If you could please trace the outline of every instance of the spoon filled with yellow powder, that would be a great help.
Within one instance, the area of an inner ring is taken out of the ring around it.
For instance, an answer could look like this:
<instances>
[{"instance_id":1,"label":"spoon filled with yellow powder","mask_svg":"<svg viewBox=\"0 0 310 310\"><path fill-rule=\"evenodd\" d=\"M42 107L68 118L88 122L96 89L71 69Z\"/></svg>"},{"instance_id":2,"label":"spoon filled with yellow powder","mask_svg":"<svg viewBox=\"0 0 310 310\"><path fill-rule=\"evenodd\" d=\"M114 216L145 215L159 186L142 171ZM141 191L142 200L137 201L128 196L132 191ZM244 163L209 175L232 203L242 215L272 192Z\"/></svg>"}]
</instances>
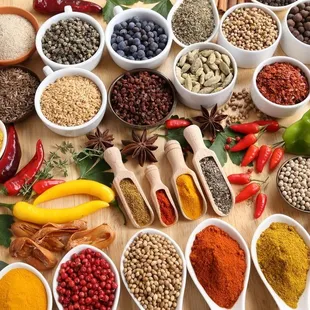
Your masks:
<instances>
[{"instance_id":1,"label":"spoon filled with yellow powder","mask_svg":"<svg viewBox=\"0 0 310 310\"><path fill-rule=\"evenodd\" d=\"M310 309L310 276L309 272L310 262L310 238L307 232L298 222L287 216L281 214L277 214L271 216L262 222L257 229L253 237L251 249L254 264L260 276L276 302L280 310L289 310L293 309L302 310Z\"/></svg>"},{"instance_id":2,"label":"spoon filled with yellow powder","mask_svg":"<svg viewBox=\"0 0 310 310\"><path fill-rule=\"evenodd\" d=\"M0 280L0 306L1 310L47 310L52 309L52 301L48 302L48 298L46 289L41 279L31 271L23 268L16 268L8 271L4 275ZM19 262L18 264L22 266Z\"/></svg>"}]
</instances>

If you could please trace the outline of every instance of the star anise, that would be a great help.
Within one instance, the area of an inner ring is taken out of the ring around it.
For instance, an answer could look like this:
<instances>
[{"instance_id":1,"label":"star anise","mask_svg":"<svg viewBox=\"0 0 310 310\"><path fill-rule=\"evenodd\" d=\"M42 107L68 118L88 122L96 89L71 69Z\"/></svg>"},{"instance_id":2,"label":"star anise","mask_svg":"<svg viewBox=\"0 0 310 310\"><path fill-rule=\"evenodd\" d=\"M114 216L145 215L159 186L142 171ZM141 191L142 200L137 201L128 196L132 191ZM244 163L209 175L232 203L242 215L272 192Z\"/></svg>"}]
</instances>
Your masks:
<instances>
[{"instance_id":1,"label":"star anise","mask_svg":"<svg viewBox=\"0 0 310 310\"><path fill-rule=\"evenodd\" d=\"M114 139L113 135L109 133L109 128L104 131L100 131L99 127L97 127L94 133L87 134L86 136L88 140L86 143L86 147L89 148L97 150L104 151L108 148L113 146L112 142Z\"/></svg>"},{"instance_id":2,"label":"star anise","mask_svg":"<svg viewBox=\"0 0 310 310\"><path fill-rule=\"evenodd\" d=\"M157 162L157 160L152 152L156 150L159 146L153 145L155 141L156 141L158 137L157 135L153 135L152 137L148 138L147 136L147 132L148 131L144 130L141 136L139 136L133 129L132 134L132 140L122 140L122 145L123 143L124 147L121 152L122 154L126 156L131 155L133 159L134 158L137 158L140 166L142 167L146 161L153 162Z\"/></svg>"},{"instance_id":3,"label":"star anise","mask_svg":"<svg viewBox=\"0 0 310 310\"><path fill-rule=\"evenodd\" d=\"M205 107L201 106L202 116L198 116L193 118L194 120L200 124L200 127L202 131L206 131L210 133L213 138L215 138L217 132L221 132L225 130L224 129L220 122L227 118L228 115L223 114L219 114L217 110L217 103L212 109L210 113L208 111Z\"/></svg>"}]
</instances>

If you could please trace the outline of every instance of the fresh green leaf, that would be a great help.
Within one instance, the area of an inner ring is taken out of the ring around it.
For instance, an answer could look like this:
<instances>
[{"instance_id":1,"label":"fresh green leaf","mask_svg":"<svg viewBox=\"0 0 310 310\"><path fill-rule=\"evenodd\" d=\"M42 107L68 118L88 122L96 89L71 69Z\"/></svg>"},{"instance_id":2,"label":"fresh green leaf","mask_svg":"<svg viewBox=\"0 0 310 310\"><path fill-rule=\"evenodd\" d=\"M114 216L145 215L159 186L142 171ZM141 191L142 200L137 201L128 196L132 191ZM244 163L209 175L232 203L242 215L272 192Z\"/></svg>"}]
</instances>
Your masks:
<instances>
[{"instance_id":1,"label":"fresh green leaf","mask_svg":"<svg viewBox=\"0 0 310 310\"><path fill-rule=\"evenodd\" d=\"M0 217L0 245L1 245L7 248L9 247L11 243L11 239L12 235L10 228L14 221L14 219L12 215L5 214L1 214Z\"/></svg>"},{"instance_id":2,"label":"fresh green leaf","mask_svg":"<svg viewBox=\"0 0 310 310\"><path fill-rule=\"evenodd\" d=\"M114 178L114 174L111 172L103 172L94 167L85 174L81 179L93 180L108 186L111 187Z\"/></svg>"},{"instance_id":3,"label":"fresh green leaf","mask_svg":"<svg viewBox=\"0 0 310 310\"><path fill-rule=\"evenodd\" d=\"M227 161L227 153L224 147L226 143L226 137L220 133L217 135L215 140L210 147L210 150L213 150L217 156L217 157L223 167Z\"/></svg>"},{"instance_id":4,"label":"fresh green leaf","mask_svg":"<svg viewBox=\"0 0 310 310\"><path fill-rule=\"evenodd\" d=\"M212 144L210 140L204 140L204 143L207 148L211 148L210 147Z\"/></svg>"},{"instance_id":5,"label":"fresh green leaf","mask_svg":"<svg viewBox=\"0 0 310 310\"><path fill-rule=\"evenodd\" d=\"M107 22L109 22L114 16L113 10L115 6L120 6L124 9L127 9L126 6L132 5L139 1L140 0L107 0L102 12L104 20Z\"/></svg>"},{"instance_id":6,"label":"fresh green leaf","mask_svg":"<svg viewBox=\"0 0 310 310\"><path fill-rule=\"evenodd\" d=\"M166 18L168 15L173 5L170 0L162 0L151 9L157 12L162 15L162 16Z\"/></svg>"},{"instance_id":7,"label":"fresh green leaf","mask_svg":"<svg viewBox=\"0 0 310 310\"><path fill-rule=\"evenodd\" d=\"M177 140L180 144L182 148L188 148L189 146L189 145L184 136L183 131L184 133L184 128L179 128L177 129L171 129L167 130L167 135L166 137L168 141L171 140Z\"/></svg>"},{"instance_id":8,"label":"fresh green leaf","mask_svg":"<svg viewBox=\"0 0 310 310\"><path fill-rule=\"evenodd\" d=\"M159 2L162 0L143 0L141 1L145 4L154 4Z\"/></svg>"},{"instance_id":9,"label":"fresh green leaf","mask_svg":"<svg viewBox=\"0 0 310 310\"><path fill-rule=\"evenodd\" d=\"M7 266L9 265L5 262L1 261L0 262L0 271L6 267Z\"/></svg>"}]
</instances>

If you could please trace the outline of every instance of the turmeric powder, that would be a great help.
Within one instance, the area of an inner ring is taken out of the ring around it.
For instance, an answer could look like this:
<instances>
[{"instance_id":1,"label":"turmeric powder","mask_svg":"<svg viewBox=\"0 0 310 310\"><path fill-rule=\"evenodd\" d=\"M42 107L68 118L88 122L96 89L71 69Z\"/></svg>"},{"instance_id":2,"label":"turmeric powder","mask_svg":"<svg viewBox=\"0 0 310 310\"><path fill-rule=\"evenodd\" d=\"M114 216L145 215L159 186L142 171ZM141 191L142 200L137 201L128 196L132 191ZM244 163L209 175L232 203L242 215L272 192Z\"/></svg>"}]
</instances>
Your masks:
<instances>
[{"instance_id":1,"label":"turmeric powder","mask_svg":"<svg viewBox=\"0 0 310 310\"><path fill-rule=\"evenodd\" d=\"M47 298L46 291L44 285L40 279L34 274L32 272L22 268L16 268L18 269L13 269L4 275L0 282L0 300L1 310L47 310Z\"/></svg>"},{"instance_id":2,"label":"turmeric powder","mask_svg":"<svg viewBox=\"0 0 310 310\"><path fill-rule=\"evenodd\" d=\"M180 198L181 203L181 207L184 213L189 219L194 220L200 217L202 213L203 209L203 201L201 196L193 180L192 176L187 174L183 174L178 177L176 182L178 191Z\"/></svg>"}]
</instances>

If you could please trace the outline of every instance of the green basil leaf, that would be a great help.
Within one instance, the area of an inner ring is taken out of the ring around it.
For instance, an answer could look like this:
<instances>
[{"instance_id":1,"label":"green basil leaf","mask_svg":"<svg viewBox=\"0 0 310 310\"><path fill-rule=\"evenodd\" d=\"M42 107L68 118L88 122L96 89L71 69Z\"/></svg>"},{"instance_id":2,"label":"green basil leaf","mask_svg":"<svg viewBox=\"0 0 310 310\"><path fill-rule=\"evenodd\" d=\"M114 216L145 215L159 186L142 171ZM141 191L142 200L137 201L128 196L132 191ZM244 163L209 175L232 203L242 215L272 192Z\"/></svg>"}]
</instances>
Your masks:
<instances>
[{"instance_id":1,"label":"green basil leaf","mask_svg":"<svg viewBox=\"0 0 310 310\"><path fill-rule=\"evenodd\" d=\"M207 148L211 148L210 147L212 144L210 140L204 140L204 143Z\"/></svg>"},{"instance_id":2,"label":"green basil leaf","mask_svg":"<svg viewBox=\"0 0 310 310\"><path fill-rule=\"evenodd\" d=\"M0 271L6 267L7 266L9 265L5 262L1 261L0 262Z\"/></svg>"},{"instance_id":3,"label":"green basil leaf","mask_svg":"<svg viewBox=\"0 0 310 310\"><path fill-rule=\"evenodd\" d=\"M185 128L179 128L177 129L171 129L167 130L167 137L166 135L167 140L177 140L180 144L182 148L186 148L190 146L185 138L183 133Z\"/></svg>"},{"instance_id":4,"label":"green basil leaf","mask_svg":"<svg viewBox=\"0 0 310 310\"><path fill-rule=\"evenodd\" d=\"M166 18L168 15L173 5L170 0L162 0L151 9L157 12L162 15L162 16Z\"/></svg>"},{"instance_id":5,"label":"green basil leaf","mask_svg":"<svg viewBox=\"0 0 310 310\"><path fill-rule=\"evenodd\" d=\"M114 178L114 174L111 172L103 172L94 168L96 169L91 169L87 174L80 178L83 179L92 180L103 184L110 187L112 186L112 183Z\"/></svg>"},{"instance_id":6,"label":"green basil leaf","mask_svg":"<svg viewBox=\"0 0 310 310\"><path fill-rule=\"evenodd\" d=\"M11 239L12 235L10 228L14 221L14 219L12 215L5 214L1 214L0 217L0 245L1 245L7 248L9 247L11 243Z\"/></svg>"}]
</instances>

